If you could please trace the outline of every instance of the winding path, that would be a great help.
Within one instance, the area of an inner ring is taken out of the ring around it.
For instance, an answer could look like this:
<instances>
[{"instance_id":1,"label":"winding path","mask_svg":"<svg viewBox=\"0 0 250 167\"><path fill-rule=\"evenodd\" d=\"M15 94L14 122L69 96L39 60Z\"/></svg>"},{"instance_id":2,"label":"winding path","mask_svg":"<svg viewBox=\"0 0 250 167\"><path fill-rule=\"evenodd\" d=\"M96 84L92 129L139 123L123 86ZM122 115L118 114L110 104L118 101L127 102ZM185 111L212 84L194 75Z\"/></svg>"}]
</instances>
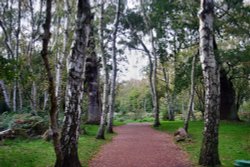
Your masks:
<instances>
[{"instance_id":1,"label":"winding path","mask_svg":"<svg viewBox=\"0 0 250 167\"><path fill-rule=\"evenodd\" d=\"M187 154L182 151L179 147L175 145L171 136L165 133L157 131L151 128L149 124L130 124L114 128L118 135L113 138L112 142L109 143L103 146L101 150L92 160L89 165L91 167L191 167L191 163L188 161Z\"/></svg>"}]
</instances>

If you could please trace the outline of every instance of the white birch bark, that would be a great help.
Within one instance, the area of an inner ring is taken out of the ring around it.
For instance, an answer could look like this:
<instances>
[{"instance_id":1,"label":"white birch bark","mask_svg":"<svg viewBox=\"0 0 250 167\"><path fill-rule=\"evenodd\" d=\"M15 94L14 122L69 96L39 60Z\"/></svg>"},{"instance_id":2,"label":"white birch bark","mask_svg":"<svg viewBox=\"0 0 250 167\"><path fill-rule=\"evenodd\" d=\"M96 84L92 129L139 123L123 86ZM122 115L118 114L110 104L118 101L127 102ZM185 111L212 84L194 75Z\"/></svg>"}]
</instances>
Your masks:
<instances>
[{"instance_id":1,"label":"white birch bark","mask_svg":"<svg viewBox=\"0 0 250 167\"><path fill-rule=\"evenodd\" d=\"M8 93L5 85L3 80L0 80L0 86L4 97L5 103L10 110L10 101Z\"/></svg>"},{"instance_id":2,"label":"white birch bark","mask_svg":"<svg viewBox=\"0 0 250 167\"><path fill-rule=\"evenodd\" d=\"M104 27L103 22L104 4L104 0L101 0L100 9L100 24L99 22L100 29L99 36L100 44L100 48L101 52L103 69L104 77L103 93L102 100L102 110L100 126L98 130L96 138L99 139L104 139L105 137L105 125L107 121L108 103L108 90L109 76L107 64L107 60L105 52L104 43Z\"/></svg>"},{"instance_id":3,"label":"white birch bark","mask_svg":"<svg viewBox=\"0 0 250 167\"><path fill-rule=\"evenodd\" d=\"M43 109L44 113L46 110L47 104L49 96L47 91L45 91L43 96L44 96Z\"/></svg>"},{"instance_id":4,"label":"white birch bark","mask_svg":"<svg viewBox=\"0 0 250 167\"><path fill-rule=\"evenodd\" d=\"M205 113L204 117L205 121L204 120L205 125L203 135L203 139L202 146L200 154L199 164L205 166L216 166L220 164L218 149L219 117L220 111L219 109L220 105L220 77L219 68L215 58L214 50L213 37L214 8L214 0L201 0L201 3L199 15L199 20L200 28L199 26L200 42L200 59L202 66L204 80L205 90Z\"/></svg>"},{"instance_id":5,"label":"white birch bark","mask_svg":"<svg viewBox=\"0 0 250 167\"><path fill-rule=\"evenodd\" d=\"M112 39L112 74L111 78L110 93L109 106L108 125L107 129L108 133L113 133L113 119L114 115L115 97L116 86L117 68L117 56L116 49L117 51L116 44L117 33L118 29L120 16L120 12L121 0L118 0L118 2L116 5L116 13L113 30Z\"/></svg>"},{"instance_id":6,"label":"white birch bark","mask_svg":"<svg viewBox=\"0 0 250 167\"><path fill-rule=\"evenodd\" d=\"M194 106L194 95L195 91L194 93L195 85L194 81L195 77L195 68L196 56L198 53L194 55L192 61L191 75L190 79L191 77L190 82L191 80L190 96L188 110L188 112L187 112L184 124L184 128L187 133L188 131L188 129L190 117L191 115L194 111L193 112Z\"/></svg>"},{"instance_id":7,"label":"white birch bark","mask_svg":"<svg viewBox=\"0 0 250 167\"><path fill-rule=\"evenodd\" d=\"M81 113L82 101L84 90L85 69L86 65L86 56L88 53L87 47L88 45L90 32L91 30L91 25L92 15L90 11L90 5L88 0L78 0L77 7L76 25L74 35L74 40L72 44L71 52L68 58L68 77L66 89L64 121L61 140L62 144L63 157L63 161L62 166L65 167L79 167L81 166L78 155L78 143Z\"/></svg>"}]
</instances>

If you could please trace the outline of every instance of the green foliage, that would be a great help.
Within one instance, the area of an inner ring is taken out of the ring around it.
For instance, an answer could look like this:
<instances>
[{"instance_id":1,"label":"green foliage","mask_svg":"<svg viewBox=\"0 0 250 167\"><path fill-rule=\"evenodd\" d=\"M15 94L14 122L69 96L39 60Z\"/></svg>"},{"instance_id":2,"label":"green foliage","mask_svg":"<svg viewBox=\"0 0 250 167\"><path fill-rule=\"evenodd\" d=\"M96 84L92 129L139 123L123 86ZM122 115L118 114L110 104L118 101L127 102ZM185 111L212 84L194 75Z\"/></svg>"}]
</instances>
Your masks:
<instances>
[{"instance_id":1,"label":"green foliage","mask_svg":"<svg viewBox=\"0 0 250 167\"><path fill-rule=\"evenodd\" d=\"M14 69L15 65L16 62L14 60L10 60L5 58L1 56L0 57L0 79L4 79L8 81L12 81L13 79L14 77L15 79L15 73Z\"/></svg>"},{"instance_id":2,"label":"green foliage","mask_svg":"<svg viewBox=\"0 0 250 167\"><path fill-rule=\"evenodd\" d=\"M122 18L121 19L121 23L123 26L124 30L132 28L133 30L145 32L145 25L143 19L143 18L140 14L139 12L136 12L132 10L127 10L126 17ZM131 26L133 27L130 27Z\"/></svg>"},{"instance_id":3,"label":"green foliage","mask_svg":"<svg viewBox=\"0 0 250 167\"><path fill-rule=\"evenodd\" d=\"M116 103L115 108L116 106L116 111L120 113L121 115L125 115L127 113L135 113L133 114L129 114L131 115L131 119L137 119L147 112L151 112L152 108L151 96L149 90L147 83L145 80L140 81L136 80L130 80L119 85L118 91L116 99Z\"/></svg>"},{"instance_id":4,"label":"green foliage","mask_svg":"<svg viewBox=\"0 0 250 167\"><path fill-rule=\"evenodd\" d=\"M222 166L227 167L233 167L233 164L236 159L249 159L250 155L250 141L249 143L250 133L249 135L250 128L249 123L229 122L221 122L220 126L219 145L220 158L222 162ZM179 144L182 148L190 154L190 158L195 166L198 162L202 137L203 122L190 122L189 132L192 140L188 140ZM156 129L163 131L168 132L172 134L177 131L178 128L183 126L183 122L176 121L174 122L161 122L162 125Z\"/></svg>"}]
</instances>

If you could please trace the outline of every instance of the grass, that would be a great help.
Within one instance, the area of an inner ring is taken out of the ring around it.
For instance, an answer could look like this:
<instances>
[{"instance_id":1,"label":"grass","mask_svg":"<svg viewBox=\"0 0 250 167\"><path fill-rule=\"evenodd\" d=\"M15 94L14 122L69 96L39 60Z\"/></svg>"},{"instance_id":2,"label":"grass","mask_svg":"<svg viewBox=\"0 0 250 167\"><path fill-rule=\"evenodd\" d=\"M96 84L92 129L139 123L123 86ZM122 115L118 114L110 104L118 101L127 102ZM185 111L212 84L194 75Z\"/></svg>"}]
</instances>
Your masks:
<instances>
[{"instance_id":1,"label":"grass","mask_svg":"<svg viewBox=\"0 0 250 167\"><path fill-rule=\"evenodd\" d=\"M219 138L219 153L222 166L227 167L233 167L234 160L241 159L250 160L250 123L238 122L227 122L223 121L220 123ZM181 142L179 144L185 151L189 153L191 162L192 161L196 166L198 161L200 150L202 138L203 122L199 121L200 122L190 122L189 128L189 132L191 136L191 141ZM156 129L173 134L178 128L183 126L183 121L176 121L172 122L164 121L161 126Z\"/></svg>"},{"instance_id":2,"label":"grass","mask_svg":"<svg viewBox=\"0 0 250 167\"><path fill-rule=\"evenodd\" d=\"M52 167L55 161L55 156L51 141L50 143L40 139L32 140L16 139L14 140L6 140L0 144L0 167ZM82 135L79 140L78 151L80 160L83 166L83 167L87 167L89 161L99 150L102 145L110 141L114 135L109 135L111 134L106 135L107 140L96 140L95 137L98 127L97 125L85 125L85 129L88 133L86 135ZM121 123L116 122L115 125L120 125Z\"/></svg>"}]
</instances>

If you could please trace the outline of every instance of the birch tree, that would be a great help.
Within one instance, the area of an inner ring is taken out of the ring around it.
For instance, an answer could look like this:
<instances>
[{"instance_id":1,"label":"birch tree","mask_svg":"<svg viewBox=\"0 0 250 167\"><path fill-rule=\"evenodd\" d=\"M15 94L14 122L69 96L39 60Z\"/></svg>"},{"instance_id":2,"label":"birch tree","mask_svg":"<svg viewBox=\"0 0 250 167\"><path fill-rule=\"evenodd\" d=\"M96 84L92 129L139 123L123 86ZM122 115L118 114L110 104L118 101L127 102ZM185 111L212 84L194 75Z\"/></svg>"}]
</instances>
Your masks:
<instances>
[{"instance_id":1,"label":"birch tree","mask_svg":"<svg viewBox=\"0 0 250 167\"><path fill-rule=\"evenodd\" d=\"M184 126L185 131L188 132L188 127L191 114L193 114L194 110L193 112L194 104L194 97L195 91L194 93L195 87L195 68L196 58L198 54L198 53L194 55L192 59L192 64L191 75L190 79L191 77L190 81L191 79L190 97L189 102L188 111L185 119Z\"/></svg>"},{"instance_id":2,"label":"birch tree","mask_svg":"<svg viewBox=\"0 0 250 167\"><path fill-rule=\"evenodd\" d=\"M79 167L81 166L78 155L78 141L79 135L80 121L82 102L83 95L84 89L85 69L86 65L85 63L86 59L86 55L88 54L87 48L91 29L91 25L90 25L92 17L93 17L90 10L90 4L88 0L78 0L77 5L76 25L74 35L74 40L71 48L71 52L68 58L68 64L67 68L68 76L66 90L64 120L64 125L63 125L61 141L63 158L62 165L64 167Z\"/></svg>"},{"instance_id":3,"label":"birch tree","mask_svg":"<svg viewBox=\"0 0 250 167\"><path fill-rule=\"evenodd\" d=\"M28 63L27 61L31 75L34 75L33 64L32 64L34 49L34 47L36 43L36 41L39 35L39 30L41 22L42 12L42 6L43 0L40 0L39 5L38 18L35 17L34 6L34 5L32 0L29 0L29 4L30 16L31 31L30 38L28 44L27 49ZM31 95L30 102L32 110L32 113L37 114L37 85L35 80L32 81Z\"/></svg>"},{"instance_id":4,"label":"birch tree","mask_svg":"<svg viewBox=\"0 0 250 167\"><path fill-rule=\"evenodd\" d=\"M109 73L108 71L107 60L104 45L104 15L103 17L104 9L104 0L101 0L100 5L100 18L99 27L100 25L99 33L100 49L102 60L102 66L104 77L103 91L102 96L102 113L101 117L100 126L98 130L96 138L99 139L104 139L105 137L105 125L107 121L108 103L108 95L109 89L108 91L109 77Z\"/></svg>"},{"instance_id":5,"label":"birch tree","mask_svg":"<svg viewBox=\"0 0 250 167\"><path fill-rule=\"evenodd\" d=\"M61 93L62 77L62 70L64 66L63 61L64 63L64 60L67 56L68 52L67 51L67 47L69 39L69 33L70 15L70 9L69 2L68 0L64 0L64 9L63 7L64 15L64 19L63 32L64 30L63 37L63 42L62 53L58 53L57 55L56 72L56 83L55 92L57 99L57 104L58 114L59 112L61 107L60 107L62 92Z\"/></svg>"},{"instance_id":6,"label":"birch tree","mask_svg":"<svg viewBox=\"0 0 250 167\"><path fill-rule=\"evenodd\" d=\"M146 13L146 11L143 5L143 4L142 0L140 0L141 5L143 13L143 19L145 23L146 28L149 33L150 41L152 51L151 55L153 55L149 57L150 65L150 79L152 96L153 106L153 112L155 116L154 123L154 127L158 127L160 125L159 114L159 102L157 88L157 68L158 64L157 61L158 61L155 44L155 38L153 32L152 26L150 23L150 19Z\"/></svg>"},{"instance_id":7,"label":"birch tree","mask_svg":"<svg viewBox=\"0 0 250 167\"><path fill-rule=\"evenodd\" d=\"M116 86L117 68L117 50L116 45L117 33L119 24L120 12L121 0L118 0L117 4L116 5L116 13L113 30L112 37L112 69L111 84L110 88L109 111L108 123L107 130L108 133L113 133L113 120L115 105L115 96Z\"/></svg>"},{"instance_id":8,"label":"birch tree","mask_svg":"<svg viewBox=\"0 0 250 167\"><path fill-rule=\"evenodd\" d=\"M209 166L215 166L220 164L218 149L218 137L219 117L220 95L220 85L219 68L215 58L214 51L213 38L214 38L213 34L214 12L214 0L201 0L200 3L199 21L200 27L199 26L200 42L200 59L202 66L205 88L205 115L204 113L205 126L203 134L203 138L199 162L200 165Z\"/></svg>"},{"instance_id":9,"label":"birch tree","mask_svg":"<svg viewBox=\"0 0 250 167\"><path fill-rule=\"evenodd\" d=\"M3 80L0 80L0 90L1 90L4 97L5 104L6 104L8 109L10 109L10 101L8 93L5 85Z\"/></svg>"}]
</instances>

